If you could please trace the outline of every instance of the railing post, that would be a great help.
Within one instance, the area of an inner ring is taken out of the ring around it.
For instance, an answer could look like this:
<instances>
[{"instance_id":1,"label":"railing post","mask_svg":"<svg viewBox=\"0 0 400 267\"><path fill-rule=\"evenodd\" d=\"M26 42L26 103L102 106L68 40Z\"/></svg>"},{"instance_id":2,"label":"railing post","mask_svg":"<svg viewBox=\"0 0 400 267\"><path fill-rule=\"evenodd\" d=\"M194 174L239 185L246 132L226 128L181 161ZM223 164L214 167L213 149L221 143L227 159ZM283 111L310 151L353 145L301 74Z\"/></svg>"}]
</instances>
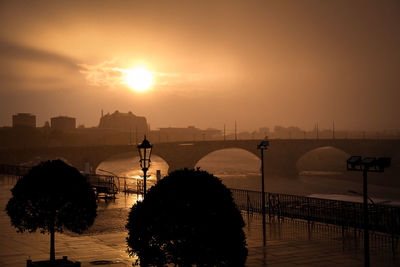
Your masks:
<instances>
[{"instance_id":1,"label":"railing post","mask_svg":"<svg viewBox=\"0 0 400 267\"><path fill-rule=\"evenodd\" d=\"M248 215L250 212L250 201L248 193L250 192L246 191L246 196L247 210Z\"/></svg>"},{"instance_id":2,"label":"railing post","mask_svg":"<svg viewBox=\"0 0 400 267\"><path fill-rule=\"evenodd\" d=\"M395 254L395 244L394 240L395 238L395 234L394 229L396 229L395 225L394 214L394 210L395 209L391 208L391 222L392 220L391 225L392 223L391 230L392 247L392 254L394 258Z\"/></svg>"},{"instance_id":3,"label":"railing post","mask_svg":"<svg viewBox=\"0 0 400 267\"><path fill-rule=\"evenodd\" d=\"M310 215L311 217L310 212L310 203L309 202L310 200L307 196L307 221L309 225L310 221Z\"/></svg>"}]
</instances>

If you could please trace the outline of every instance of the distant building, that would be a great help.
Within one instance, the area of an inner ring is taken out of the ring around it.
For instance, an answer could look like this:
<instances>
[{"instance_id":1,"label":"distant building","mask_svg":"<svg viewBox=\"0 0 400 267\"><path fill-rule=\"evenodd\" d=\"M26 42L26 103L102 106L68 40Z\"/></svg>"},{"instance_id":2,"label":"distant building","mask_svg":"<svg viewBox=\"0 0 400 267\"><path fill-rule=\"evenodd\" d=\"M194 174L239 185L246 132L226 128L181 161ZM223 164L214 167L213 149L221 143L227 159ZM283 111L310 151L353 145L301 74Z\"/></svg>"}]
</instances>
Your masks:
<instances>
[{"instance_id":1,"label":"distant building","mask_svg":"<svg viewBox=\"0 0 400 267\"><path fill-rule=\"evenodd\" d=\"M159 138L158 138L160 142L185 141L198 141L215 140L221 137L221 131L216 129L209 128L205 130L199 129L193 126L189 126L185 128L170 127L166 128L160 128L159 133Z\"/></svg>"},{"instance_id":2,"label":"distant building","mask_svg":"<svg viewBox=\"0 0 400 267\"><path fill-rule=\"evenodd\" d=\"M111 114L108 113L100 118L99 128L106 129L110 129L128 131L132 132L133 134L142 135L147 133L149 129L146 118L144 117L140 117L135 115L131 112L126 113L122 113L117 111Z\"/></svg>"},{"instance_id":3,"label":"distant building","mask_svg":"<svg viewBox=\"0 0 400 267\"><path fill-rule=\"evenodd\" d=\"M199 129L194 127L194 126L190 126L186 128L171 127L165 128L160 128L159 132L162 140L167 142L176 141L192 141L201 140L202 134L201 136L202 131Z\"/></svg>"},{"instance_id":4,"label":"distant building","mask_svg":"<svg viewBox=\"0 0 400 267\"><path fill-rule=\"evenodd\" d=\"M58 116L60 117L55 117L51 118L51 128L56 130L65 131L72 130L76 128L76 119L71 117L63 116Z\"/></svg>"},{"instance_id":5,"label":"distant building","mask_svg":"<svg viewBox=\"0 0 400 267\"><path fill-rule=\"evenodd\" d=\"M24 127L28 127L35 128L36 126L36 116L28 113L19 113L17 114L12 116L12 124L14 128Z\"/></svg>"}]
</instances>

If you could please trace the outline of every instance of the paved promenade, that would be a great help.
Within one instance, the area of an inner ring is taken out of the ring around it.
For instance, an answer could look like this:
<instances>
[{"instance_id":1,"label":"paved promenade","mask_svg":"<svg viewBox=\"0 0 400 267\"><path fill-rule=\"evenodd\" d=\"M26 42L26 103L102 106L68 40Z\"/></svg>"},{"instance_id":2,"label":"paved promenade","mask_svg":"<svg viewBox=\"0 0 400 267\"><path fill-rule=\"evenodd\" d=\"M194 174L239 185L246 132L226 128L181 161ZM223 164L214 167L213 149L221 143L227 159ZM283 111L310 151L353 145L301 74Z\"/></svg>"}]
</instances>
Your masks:
<instances>
[{"instance_id":1,"label":"paved promenade","mask_svg":"<svg viewBox=\"0 0 400 267\"><path fill-rule=\"evenodd\" d=\"M362 241L359 234L352 231L344 233L338 228L298 221L269 221L267 227L267 247L262 247L262 238L261 215L248 215L243 213L246 223L245 229L249 251L247 266L359 266L363 266ZM125 220L132 202L135 200L135 195L126 198L122 195L115 203L99 203L99 214L94 226L85 235L77 235L69 233L56 234L56 255L58 259L67 254L69 259L81 261L83 266L131 266L135 260L127 256L125 243L126 233L124 229ZM4 210L6 204L10 196L9 190L12 186L3 179L0 183L0 266L25 267L27 259L40 260L49 258L49 235L37 233L16 233L14 228L10 227L10 221ZM376 236L371 242L372 249L371 256L371 266L400 266L399 248L400 244L397 245L395 257L393 256L391 242Z\"/></svg>"}]
</instances>

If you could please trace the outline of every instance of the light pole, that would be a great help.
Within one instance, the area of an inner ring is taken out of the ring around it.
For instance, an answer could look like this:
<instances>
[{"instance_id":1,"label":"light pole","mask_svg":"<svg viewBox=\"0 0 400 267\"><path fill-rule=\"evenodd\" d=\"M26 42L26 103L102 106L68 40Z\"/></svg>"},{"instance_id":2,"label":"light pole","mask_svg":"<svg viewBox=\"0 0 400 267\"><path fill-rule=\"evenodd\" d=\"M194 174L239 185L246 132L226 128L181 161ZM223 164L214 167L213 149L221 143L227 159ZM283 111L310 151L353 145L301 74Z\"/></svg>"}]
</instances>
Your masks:
<instances>
[{"instance_id":1,"label":"light pole","mask_svg":"<svg viewBox=\"0 0 400 267\"><path fill-rule=\"evenodd\" d=\"M363 172L363 201L364 235L364 267L370 267L369 244L369 224L368 203L367 172L384 172L385 168L390 166L391 162L391 158L383 157L377 159L372 157L367 157L363 158L363 160L361 156L351 156L346 162L348 171L359 171Z\"/></svg>"},{"instance_id":2,"label":"light pole","mask_svg":"<svg viewBox=\"0 0 400 267\"><path fill-rule=\"evenodd\" d=\"M266 150L269 145L269 142L267 137L265 137L265 139L256 147L261 150L261 173L262 179L261 183L262 201L262 206L263 234L263 244L265 247L266 243L266 222L265 199L264 180L264 157L263 153L265 149Z\"/></svg>"},{"instance_id":3,"label":"light pole","mask_svg":"<svg viewBox=\"0 0 400 267\"><path fill-rule=\"evenodd\" d=\"M138 153L139 151L140 161L140 167L141 167L144 174L143 179L144 190L143 191L143 196L145 199L146 193L146 174L151 165L151 161L150 159L152 151L152 147L153 147L150 142L146 139L146 136L144 136L144 139L141 144L137 145Z\"/></svg>"}]
</instances>

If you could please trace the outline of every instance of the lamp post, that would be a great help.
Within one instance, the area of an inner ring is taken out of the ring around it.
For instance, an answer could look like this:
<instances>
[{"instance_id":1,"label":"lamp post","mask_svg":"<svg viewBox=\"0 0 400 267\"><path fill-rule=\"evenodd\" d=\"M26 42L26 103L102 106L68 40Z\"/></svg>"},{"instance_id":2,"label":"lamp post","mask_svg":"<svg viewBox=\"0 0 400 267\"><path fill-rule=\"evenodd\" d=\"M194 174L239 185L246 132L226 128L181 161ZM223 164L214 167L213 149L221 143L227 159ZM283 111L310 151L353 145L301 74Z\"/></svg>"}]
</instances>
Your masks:
<instances>
[{"instance_id":1,"label":"lamp post","mask_svg":"<svg viewBox=\"0 0 400 267\"><path fill-rule=\"evenodd\" d=\"M153 147L150 142L146 139L145 135L144 138L141 144L137 145L138 150L140 158L140 167L141 167L144 174L143 179L144 190L143 191L143 197L147 196L146 195L146 174L151 165L151 161L150 159L152 151L152 147Z\"/></svg>"},{"instance_id":2,"label":"lamp post","mask_svg":"<svg viewBox=\"0 0 400 267\"><path fill-rule=\"evenodd\" d=\"M261 182L262 202L262 209L263 237L263 244L265 247L266 243L266 223L265 216L266 218L265 203L265 199L264 180L264 157L263 153L265 149L266 150L269 145L269 142L267 137L265 137L265 139L256 147L261 150L261 174L262 178Z\"/></svg>"},{"instance_id":3,"label":"lamp post","mask_svg":"<svg viewBox=\"0 0 400 267\"><path fill-rule=\"evenodd\" d=\"M383 157L379 158L369 157L362 158L361 156L351 156L346 162L348 171L359 171L363 172L363 201L364 235L364 266L368 267L370 266L369 245L369 228L368 199L367 176L367 172L384 172L385 168L390 166L391 162L391 158Z\"/></svg>"}]
</instances>

